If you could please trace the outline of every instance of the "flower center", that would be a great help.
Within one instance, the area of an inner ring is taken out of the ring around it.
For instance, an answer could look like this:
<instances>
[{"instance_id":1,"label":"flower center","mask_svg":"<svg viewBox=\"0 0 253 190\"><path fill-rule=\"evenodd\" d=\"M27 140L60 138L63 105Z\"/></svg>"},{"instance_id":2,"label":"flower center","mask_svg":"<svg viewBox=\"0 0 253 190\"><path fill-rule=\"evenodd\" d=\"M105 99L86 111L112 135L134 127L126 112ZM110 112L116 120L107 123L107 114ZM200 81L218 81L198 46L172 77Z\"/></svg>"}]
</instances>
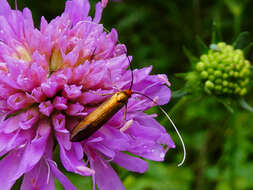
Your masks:
<instances>
[{"instance_id":1,"label":"flower center","mask_svg":"<svg viewBox=\"0 0 253 190\"><path fill-rule=\"evenodd\" d=\"M28 62L32 61L32 58L29 52L28 51L28 50L21 46L19 46L16 48L17 54L13 56L17 58L25 61Z\"/></svg>"}]
</instances>

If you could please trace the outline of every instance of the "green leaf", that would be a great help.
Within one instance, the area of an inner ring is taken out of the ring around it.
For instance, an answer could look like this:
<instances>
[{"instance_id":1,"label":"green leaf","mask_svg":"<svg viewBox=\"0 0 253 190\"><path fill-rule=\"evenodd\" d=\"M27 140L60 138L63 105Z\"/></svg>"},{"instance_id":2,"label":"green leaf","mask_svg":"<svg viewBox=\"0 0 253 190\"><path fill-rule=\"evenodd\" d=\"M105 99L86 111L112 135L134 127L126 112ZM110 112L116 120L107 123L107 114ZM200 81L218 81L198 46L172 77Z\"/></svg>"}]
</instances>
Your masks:
<instances>
[{"instance_id":1,"label":"green leaf","mask_svg":"<svg viewBox=\"0 0 253 190\"><path fill-rule=\"evenodd\" d=\"M222 39L220 29L218 26L218 25L216 21L213 21L212 32L212 37L211 44L216 44L221 41L222 41Z\"/></svg>"},{"instance_id":2,"label":"green leaf","mask_svg":"<svg viewBox=\"0 0 253 190\"><path fill-rule=\"evenodd\" d=\"M202 54L207 53L209 48L207 46L199 36L196 36L196 41L198 46L201 53Z\"/></svg>"},{"instance_id":3,"label":"green leaf","mask_svg":"<svg viewBox=\"0 0 253 190\"><path fill-rule=\"evenodd\" d=\"M184 89L178 89L180 90L172 91L172 98L180 98L188 94L188 92Z\"/></svg>"},{"instance_id":4,"label":"green leaf","mask_svg":"<svg viewBox=\"0 0 253 190\"><path fill-rule=\"evenodd\" d=\"M194 64L198 62L200 60L195 56L194 56L190 50L185 47L183 47L183 50L191 64Z\"/></svg>"},{"instance_id":5,"label":"green leaf","mask_svg":"<svg viewBox=\"0 0 253 190\"><path fill-rule=\"evenodd\" d=\"M180 78L186 78L188 74L189 73L177 73L173 75Z\"/></svg>"},{"instance_id":6,"label":"green leaf","mask_svg":"<svg viewBox=\"0 0 253 190\"><path fill-rule=\"evenodd\" d=\"M244 108L244 109L253 113L253 107L252 107L247 103L245 99L241 99L239 102L242 108Z\"/></svg>"},{"instance_id":7,"label":"green leaf","mask_svg":"<svg viewBox=\"0 0 253 190\"><path fill-rule=\"evenodd\" d=\"M228 111L233 114L234 112L234 110L231 105L224 103L223 104Z\"/></svg>"},{"instance_id":8,"label":"green leaf","mask_svg":"<svg viewBox=\"0 0 253 190\"><path fill-rule=\"evenodd\" d=\"M249 32L243 32L239 34L237 38L233 44L234 48L237 49L242 49L246 47L247 47L250 42L250 36Z\"/></svg>"},{"instance_id":9,"label":"green leaf","mask_svg":"<svg viewBox=\"0 0 253 190\"><path fill-rule=\"evenodd\" d=\"M246 57L250 56L251 51L252 53L253 47L253 42L249 43L243 50L244 56Z\"/></svg>"},{"instance_id":10,"label":"green leaf","mask_svg":"<svg viewBox=\"0 0 253 190\"><path fill-rule=\"evenodd\" d=\"M227 100L229 99L221 98L217 98L217 97L215 98L219 101L218 102L222 103L229 112L233 114L234 112L234 108L232 106L231 101Z\"/></svg>"}]
</instances>

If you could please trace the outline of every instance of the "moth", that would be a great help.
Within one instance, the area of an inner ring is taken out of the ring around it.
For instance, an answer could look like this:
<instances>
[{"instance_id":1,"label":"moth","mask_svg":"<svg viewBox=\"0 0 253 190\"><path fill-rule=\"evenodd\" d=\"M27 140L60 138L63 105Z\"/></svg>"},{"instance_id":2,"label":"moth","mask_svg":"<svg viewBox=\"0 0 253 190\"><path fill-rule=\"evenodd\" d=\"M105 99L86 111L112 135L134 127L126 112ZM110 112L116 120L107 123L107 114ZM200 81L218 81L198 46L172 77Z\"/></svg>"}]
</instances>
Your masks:
<instances>
[{"instance_id":1,"label":"moth","mask_svg":"<svg viewBox=\"0 0 253 190\"><path fill-rule=\"evenodd\" d=\"M177 128L171 119L163 108L157 104L155 100L154 100L148 96L139 92L136 92L132 91L133 81L134 81L133 70L129 59L127 55L127 57L130 65L132 80L131 78L131 83L129 89L121 90L115 93L93 111L86 116L82 121L75 126L71 133L70 140L73 142L79 142L84 140L90 137L91 136L98 130L119 111L122 107L127 105L129 98L131 98L132 94L138 94L143 96L147 98L157 105L159 108L164 114L168 119L173 126L178 136L179 137L183 147L184 155L182 160L178 165L178 167L182 165L186 157L186 152L184 143L182 138ZM93 22L88 22L92 23L93 25Z\"/></svg>"}]
</instances>

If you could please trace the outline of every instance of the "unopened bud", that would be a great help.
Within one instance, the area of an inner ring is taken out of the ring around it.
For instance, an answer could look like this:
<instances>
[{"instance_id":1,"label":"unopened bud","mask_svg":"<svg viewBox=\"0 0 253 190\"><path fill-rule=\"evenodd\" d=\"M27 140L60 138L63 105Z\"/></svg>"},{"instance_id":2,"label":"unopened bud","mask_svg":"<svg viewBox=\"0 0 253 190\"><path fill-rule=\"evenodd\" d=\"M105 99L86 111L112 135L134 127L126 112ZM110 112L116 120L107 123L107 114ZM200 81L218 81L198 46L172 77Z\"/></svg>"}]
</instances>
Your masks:
<instances>
[{"instance_id":1,"label":"unopened bud","mask_svg":"<svg viewBox=\"0 0 253 190\"><path fill-rule=\"evenodd\" d=\"M250 79L249 80L250 74L250 68L251 66L249 61L244 58L243 51L239 49L234 49L233 46L227 44L223 42L218 43L210 45L210 49L209 49L207 54L201 55L200 60L196 65L196 74L195 80L200 80L203 85L205 90L209 93L221 95L237 95L242 96L246 94Z\"/></svg>"}]
</instances>

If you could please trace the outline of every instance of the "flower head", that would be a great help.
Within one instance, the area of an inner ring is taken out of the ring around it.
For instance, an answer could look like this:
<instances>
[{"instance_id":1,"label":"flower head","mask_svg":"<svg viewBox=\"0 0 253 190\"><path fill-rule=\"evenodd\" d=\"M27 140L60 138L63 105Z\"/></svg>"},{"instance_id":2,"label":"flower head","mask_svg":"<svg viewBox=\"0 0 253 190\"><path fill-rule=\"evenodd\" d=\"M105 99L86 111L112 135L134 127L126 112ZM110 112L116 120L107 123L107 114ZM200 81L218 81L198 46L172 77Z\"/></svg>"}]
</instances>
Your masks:
<instances>
[{"instance_id":1,"label":"flower head","mask_svg":"<svg viewBox=\"0 0 253 190\"><path fill-rule=\"evenodd\" d=\"M235 96L242 96L247 93L247 89L249 85L250 79L250 61L246 60L243 54L243 51L239 49L234 49L233 46L225 44L226 43L222 42L211 45L208 53L201 55L200 59L196 65L195 68L196 71L194 80L200 81L200 85L204 88L206 92L216 95Z\"/></svg>"},{"instance_id":2,"label":"flower head","mask_svg":"<svg viewBox=\"0 0 253 190\"><path fill-rule=\"evenodd\" d=\"M57 17L48 23L42 16L39 30L34 27L31 12L26 7L22 12L18 10L11 10L6 0L0 0L0 110L1 114L0 129L0 154L5 156L0 162L0 185L6 189L10 189L18 178L24 176L21 189L54 189L54 176L62 183L65 189L76 189L71 183L58 169L56 164L53 160L52 155L55 146L59 146L61 162L66 170L85 176L92 176L100 190L125 189L109 163L113 162L129 170L136 172L145 172L147 168L147 163L139 157L157 161L162 161L168 149L175 146L165 129L151 116L142 112L153 106L153 102L137 94L130 98L127 107L126 123L123 118L124 114L123 108L116 114L99 130L86 140L74 143L70 141L70 134L72 130L80 121L100 104L104 102L109 96L102 96L98 94L113 93L118 91L115 87L122 89L128 89L131 83L131 71L127 70L129 63L126 53L126 47L122 44L117 44L117 32L113 29L109 34L103 31L103 25L99 24L103 8L108 1L102 1L103 5L99 2L96 6L96 13L94 19L88 16L90 6L88 0L77 0L67 1L65 10L61 16ZM167 103L170 98L170 90L163 84L169 84L165 75L150 75L152 67L134 70L134 81L133 90L141 92L154 99L161 105ZM123 152L127 152L137 156L132 156ZM88 158L83 162L84 154Z\"/></svg>"},{"instance_id":3,"label":"flower head","mask_svg":"<svg viewBox=\"0 0 253 190\"><path fill-rule=\"evenodd\" d=\"M247 92L247 87L249 83L250 77L250 65L249 61L245 59L242 50L235 50L231 45L227 45L224 43L218 43L217 45L213 44L211 47L212 49L206 55L202 55L196 67L196 68L200 73L201 78L202 78L205 85L206 90L210 91L217 94L230 94L244 96Z\"/></svg>"}]
</instances>

